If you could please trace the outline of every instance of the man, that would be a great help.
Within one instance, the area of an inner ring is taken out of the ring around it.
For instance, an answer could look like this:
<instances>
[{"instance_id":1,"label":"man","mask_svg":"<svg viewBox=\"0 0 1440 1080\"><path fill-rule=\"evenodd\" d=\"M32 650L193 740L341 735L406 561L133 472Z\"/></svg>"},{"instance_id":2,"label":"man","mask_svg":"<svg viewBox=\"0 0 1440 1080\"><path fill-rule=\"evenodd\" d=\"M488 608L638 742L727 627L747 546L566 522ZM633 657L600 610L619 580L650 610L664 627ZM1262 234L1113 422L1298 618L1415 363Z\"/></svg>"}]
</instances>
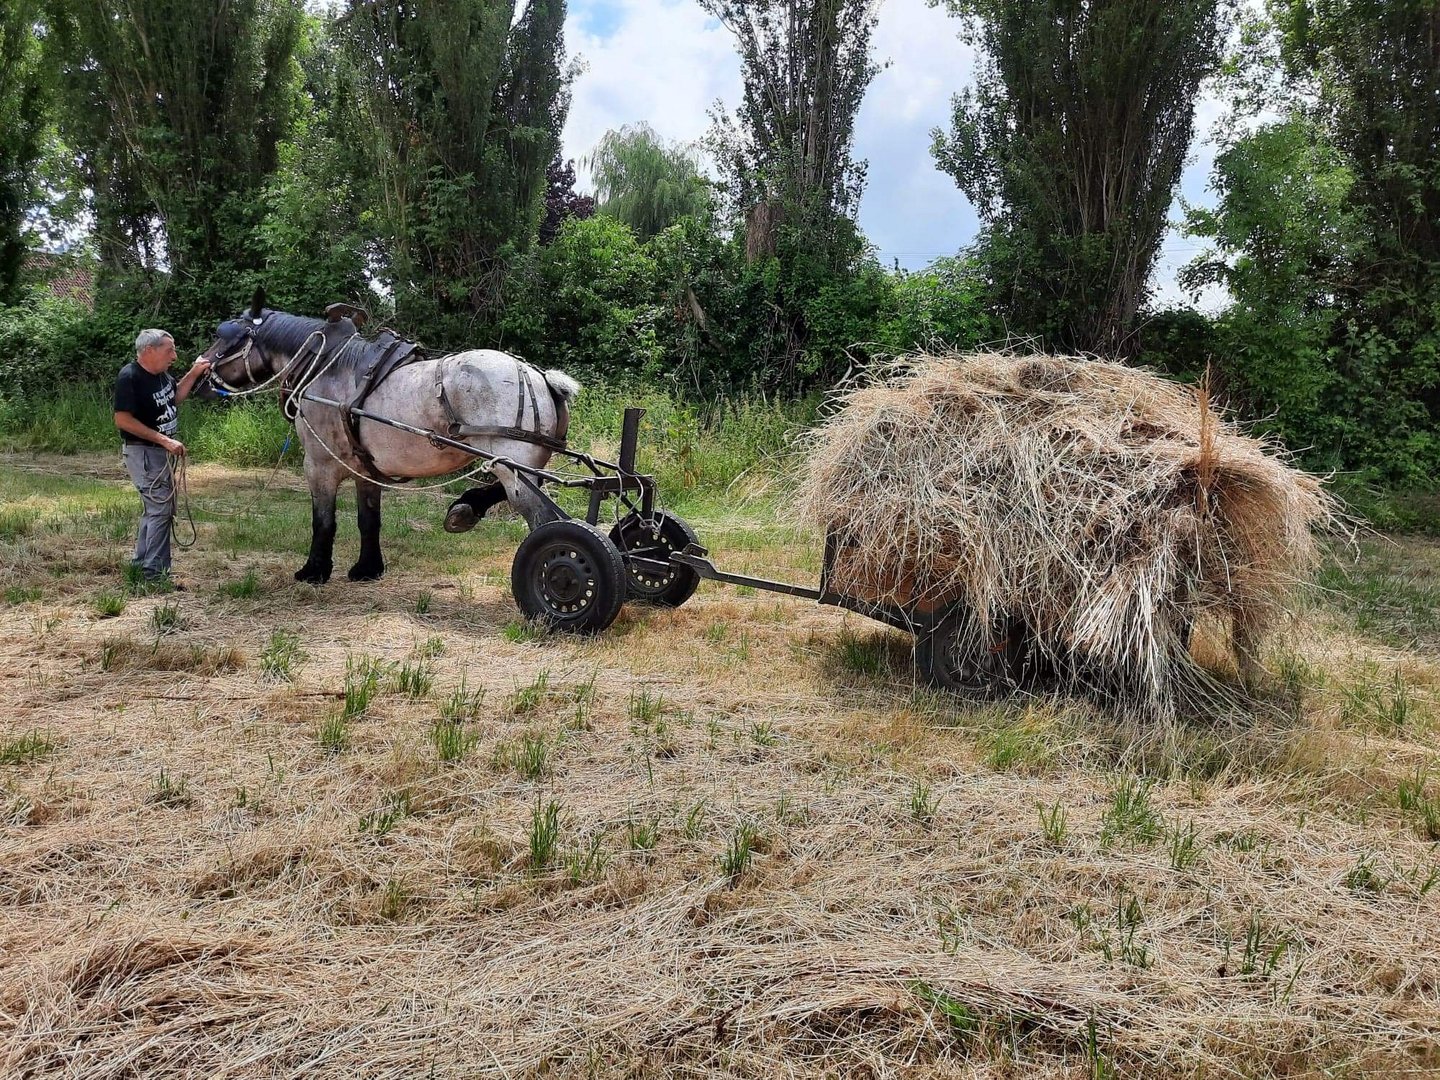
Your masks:
<instances>
[{"instance_id":1,"label":"man","mask_svg":"<svg viewBox=\"0 0 1440 1080\"><path fill-rule=\"evenodd\" d=\"M127 470L141 497L143 508L133 562L146 580L168 579L171 568L171 535L175 506L175 489L168 455L183 456L187 449L176 437L178 426L177 405L188 397L198 379L209 369L209 361L197 360L178 382L168 373L177 356L172 335L160 329L145 329L135 338L136 360L122 368L116 382L114 398L114 421L124 440L123 455Z\"/></svg>"}]
</instances>

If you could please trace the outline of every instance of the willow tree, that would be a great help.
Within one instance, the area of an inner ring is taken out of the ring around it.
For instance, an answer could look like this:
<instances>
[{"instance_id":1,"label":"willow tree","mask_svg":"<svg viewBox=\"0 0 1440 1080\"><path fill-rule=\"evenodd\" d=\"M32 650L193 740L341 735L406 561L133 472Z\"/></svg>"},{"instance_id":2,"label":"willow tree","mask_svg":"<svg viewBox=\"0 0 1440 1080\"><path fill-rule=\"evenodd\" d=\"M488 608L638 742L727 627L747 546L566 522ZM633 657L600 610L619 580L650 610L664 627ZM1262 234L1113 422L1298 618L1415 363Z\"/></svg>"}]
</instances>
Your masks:
<instances>
[{"instance_id":1,"label":"willow tree","mask_svg":"<svg viewBox=\"0 0 1440 1080\"><path fill-rule=\"evenodd\" d=\"M795 234L809 237L808 249L829 264L843 264L853 253L847 243L865 179L865 163L851 158L855 119L867 87L878 70L869 53L876 17L872 0L701 0L701 6L735 34L742 66L743 97L734 117L718 114L711 138L732 207L746 218L750 255L774 252L777 229L788 226Z\"/></svg>"},{"instance_id":2,"label":"willow tree","mask_svg":"<svg viewBox=\"0 0 1440 1080\"><path fill-rule=\"evenodd\" d=\"M389 277L400 318L433 339L462 336L471 321L495 316L514 255L533 244L543 212L547 167L555 156L568 103L568 73L562 68L564 0L530 0L517 21L515 0L352 0L343 18L346 45L357 70L369 128Z\"/></svg>"},{"instance_id":3,"label":"willow tree","mask_svg":"<svg viewBox=\"0 0 1440 1080\"><path fill-rule=\"evenodd\" d=\"M26 213L32 200L35 183L35 170L42 151L41 140L45 119L45 82L41 65L41 50L36 35L39 0L9 0L0 11L0 305L14 300L25 251L23 236Z\"/></svg>"},{"instance_id":4,"label":"willow tree","mask_svg":"<svg viewBox=\"0 0 1440 1080\"><path fill-rule=\"evenodd\" d=\"M1192 136L1195 103L1202 81L1218 67L1224 35L1219 0L946 0L951 13L965 20L964 36L979 48L981 59L974 86L955 96L951 131L935 132L933 154L975 206L985 226L980 245L999 310L1013 331L1039 336L1051 347L1122 354L1149 279Z\"/></svg>"},{"instance_id":5,"label":"willow tree","mask_svg":"<svg viewBox=\"0 0 1440 1080\"><path fill-rule=\"evenodd\" d=\"M630 227L641 240L647 240L684 217L705 219L711 211L711 192L696 153L686 145L665 143L647 124L641 123L606 132L588 160L597 194L597 212L613 216Z\"/></svg>"},{"instance_id":6,"label":"willow tree","mask_svg":"<svg viewBox=\"0 0 1440 1080\"><path fill-rule=\"evenodd\" d=\"M105 271L116 272L147 263L163 267L171 317L213 318L219 305L229 305L244 286L235 278L258 270L264 262L253 232L263 210L262 189L276 165L277 146L288 128L296 78L292 57L300 29L300 6L281 0L51 0L49 9L65 104L63 125L69 145L77 152L94 196L95 223Z\"/></svg>"}]
</instances>

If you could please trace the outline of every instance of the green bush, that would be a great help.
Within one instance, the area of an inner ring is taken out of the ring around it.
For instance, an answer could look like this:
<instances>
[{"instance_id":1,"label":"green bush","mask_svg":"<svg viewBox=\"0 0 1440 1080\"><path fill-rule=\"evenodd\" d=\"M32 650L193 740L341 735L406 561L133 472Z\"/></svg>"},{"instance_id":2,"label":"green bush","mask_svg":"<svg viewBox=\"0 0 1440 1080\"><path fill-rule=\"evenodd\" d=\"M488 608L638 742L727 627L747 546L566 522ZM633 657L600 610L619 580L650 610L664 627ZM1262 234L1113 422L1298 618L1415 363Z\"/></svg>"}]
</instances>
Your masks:
<instances>
[{"instance_id":1,"label":"green bush","mask_svg":"<svg viewBox=\"0 0 1440 1080\"><path fill-rule=\"evenodd\" d=\"M899 272L894 279L895 314L879 328L878 339L895 352L974 349L1003 338L1003 329L986 306L986 286L978 267L966 256L938 260L922 271L913 273Z\"/></svg>"},{"instance_id":2,"label":"green bush","mask_svg":"<svg viewBox=\"0 0 1440 1080\"><path fill-rule=\"evenodd\" d=\"M0 394L8 399L46 397L60 388L91 385L112 386L115 374L133 355L134 336L142 327L131 318L106 307L89 312L82 304L35 292L19 305L0 308Z\"/></svg>"},{"instance_id":3,"label":"green bush","mask_svg":"<svg viewBox=\"0 0 1440 1080\"><path fill-rule=\"evenodd\" d=\"M543 367L557 367L580 376L654 375L660 370L663 352L656 326L660 313L657 299L655 262L628 227L613 218L601 215L586 219L566 219L552 244L537 250L524 274L524 282L505 322L506 346Z\"/></svg>"}]
</instances>

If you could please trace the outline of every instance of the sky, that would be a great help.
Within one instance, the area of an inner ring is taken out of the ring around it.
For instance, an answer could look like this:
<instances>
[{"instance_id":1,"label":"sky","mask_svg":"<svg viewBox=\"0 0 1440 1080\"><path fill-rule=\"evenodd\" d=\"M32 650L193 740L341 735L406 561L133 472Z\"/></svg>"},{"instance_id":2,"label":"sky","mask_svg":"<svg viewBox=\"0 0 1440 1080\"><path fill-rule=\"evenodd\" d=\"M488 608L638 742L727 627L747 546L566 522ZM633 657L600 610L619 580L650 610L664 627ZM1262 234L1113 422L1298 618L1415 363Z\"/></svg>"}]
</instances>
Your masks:
<instances>
[{"instance_id":1,"label":"sky","mask_svg":"<svg viewBox=\"0 0 1440 1080\"><path fill-rule=\"evenodd\" d=\"M854 156L868 161L868 180L859 211L858 222L884 264L917 270L940 256L951 255L973 239L978 225L976 213L949 176L938 171L930 154L931 130L950 126L951 96L971 81L975 52L958 38L959 23L921 0L881 0L872 46L874 60L889 65L872 81L856 122ZM606 131L643 120L665 139L692 142L709 128L709 112L717 100L732 111L741 96L740 68L732 34L690 0L571 0L566 27L567 49L582 63L562 137L564 157L576 159L579 189L588 190L589 175L582 162ZM1178 195L1194 205L1213 205L1207 184L1215 151L1208 135L1221 110L1217 101L1204 97L1197 108L1197 135ZM1158 302L1195 303L1175 283L1176 272L1204 247L1173 229L1166 235L1153 284ZM1202 307L1215 307L1215 296L1200 299ZM1182 216L1177 197L1171 221Z\"/></svg>"}]
</instances>

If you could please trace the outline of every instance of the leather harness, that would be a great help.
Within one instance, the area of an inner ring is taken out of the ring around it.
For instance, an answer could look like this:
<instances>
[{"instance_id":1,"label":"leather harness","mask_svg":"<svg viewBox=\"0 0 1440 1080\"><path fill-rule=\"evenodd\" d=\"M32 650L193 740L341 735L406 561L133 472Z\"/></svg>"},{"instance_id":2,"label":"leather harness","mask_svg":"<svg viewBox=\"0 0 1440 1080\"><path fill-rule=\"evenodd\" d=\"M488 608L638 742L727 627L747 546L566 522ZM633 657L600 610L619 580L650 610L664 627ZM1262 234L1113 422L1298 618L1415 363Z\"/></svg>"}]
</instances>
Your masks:
<instances>
[{"instance_id":1,"label":"leather harness","mask_svg":"<svg viewBox=\"0 0 1440 1080\"><path fill-rule=\"evenodd\" d=\"M447 433L451 438L464 438L472 436L497 437L532 443L554 450L564 450L568 446L563 429L558 437L545 435L538 430L540 421L537 395L529 375L534 370L517 358L516 363L517 382L519 390L515 423L509 426L465 424L455 412L446 394L443 379L443 369L437 367L435 379L437 398L448 420ZM527 401L535 430L527 430L523 426Z\"/></svg>"},{"instance_id":2,"label":"leather harness","mask_svg":"<svg viewBox=\"0 0 1440 1080\"><path fill-rule=\"evenodd\" d=\"M358 389L341 413L352 450L371 478L388 483L403 483L409 478L391 478L379 471L359 432L360 417L355 413L384 381L399 368L428 358L421 344L401 339L390 330L382 330L373 343L383 348L360 372ZM564 450L568 446L562 430L558 438L541 433L537 393L531 377L535 369L516 358L516 373L519 392L514 425L467 425L455 412L445 392L443 366L437 364L435 378L437 397L448 421L447 434L454 439L477 436L502 438L539 445L552 450ZM532 428L523 427L528 403Z\"/></svg>"},{"instance_id":3,"label":"leather harness","mask_svg":"<svg viewBox=\"0 0 1440 1080\"><path fill-rule=\"evenodd\" d=\"M404 482L405 478L389 478L377 469L372 456L360 437L359 430L360 417L353 410L362 409L367 399L386 378L400 367L425 359L424 351L418 343L405 341L389 330L382 330L373 343L383 348L363 371L358 371L359 385L356 393L341 412L352 450L365 469L374 479L391 483Z\"/></svg>"}]
</instances>

